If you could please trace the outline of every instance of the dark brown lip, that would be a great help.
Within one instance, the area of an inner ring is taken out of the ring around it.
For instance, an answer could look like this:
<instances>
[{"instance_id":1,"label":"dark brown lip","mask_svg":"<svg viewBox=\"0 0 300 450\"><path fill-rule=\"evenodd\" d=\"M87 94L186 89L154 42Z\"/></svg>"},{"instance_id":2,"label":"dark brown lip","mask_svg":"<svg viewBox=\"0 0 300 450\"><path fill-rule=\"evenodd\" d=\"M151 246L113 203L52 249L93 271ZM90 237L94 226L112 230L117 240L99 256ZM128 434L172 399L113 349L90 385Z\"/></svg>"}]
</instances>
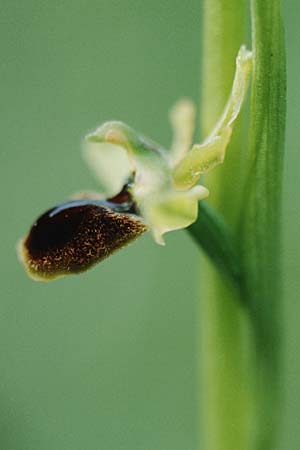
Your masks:
<instances>
[{"instance_id":1,"label":"dark brown lip","mask_svg":"<svg viewBox=\"0 0 300 450\"><path fill-rule=\"evenodd\" d=\"M22 259L27 269L35 278L52 279L63 275L85 271L98 262L109 256L115 251L125 246L145 231L146 227L141 218L137 215L138 211L126 187L116 197L106 200L75 200L67 202L50 209L40 216L32 226L27 237L23 240L22 251Z\"/></svg>"}]
</instances>

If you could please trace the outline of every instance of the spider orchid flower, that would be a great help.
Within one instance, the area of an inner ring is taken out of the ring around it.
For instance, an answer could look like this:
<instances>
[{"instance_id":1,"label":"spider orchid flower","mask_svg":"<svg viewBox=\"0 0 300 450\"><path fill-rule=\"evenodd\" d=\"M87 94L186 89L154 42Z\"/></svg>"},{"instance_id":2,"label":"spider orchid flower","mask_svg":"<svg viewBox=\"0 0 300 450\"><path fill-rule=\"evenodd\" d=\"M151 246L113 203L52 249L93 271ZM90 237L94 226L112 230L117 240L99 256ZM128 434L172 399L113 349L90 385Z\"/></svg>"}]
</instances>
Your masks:
<instances>
[{"instance_id":1,"label":"spider orchid flower","mask_svg":"<svg viewBox=\"0 0 300 450\"><path fill-rule=\"evenodd\" d=\"M230 140L233 125L240 112L246 93L251 70L252 57L250 52L243 46L239 51L236 61L236 70L231 93L222 115L211 134L200 144L192 144L195 116L195 109L193 103L186 99L179 101L171 111L170 119L174 134L173 143L169 151L152 141L137 133L124 123L115 121L106 122L86 137L83 148L84 158L100 182L101 195L87 194L51 209L38 218L31 228L28 235L19 243L19 255L29 275L34 279L47 280L86 270L148 230L158 244L164 244L164 233L171 231L186 228L196 220L198 215L198 202L210 194L204 186L198 184L200 176L224 161L226 149Z\"/></svg>"}]
</instances>

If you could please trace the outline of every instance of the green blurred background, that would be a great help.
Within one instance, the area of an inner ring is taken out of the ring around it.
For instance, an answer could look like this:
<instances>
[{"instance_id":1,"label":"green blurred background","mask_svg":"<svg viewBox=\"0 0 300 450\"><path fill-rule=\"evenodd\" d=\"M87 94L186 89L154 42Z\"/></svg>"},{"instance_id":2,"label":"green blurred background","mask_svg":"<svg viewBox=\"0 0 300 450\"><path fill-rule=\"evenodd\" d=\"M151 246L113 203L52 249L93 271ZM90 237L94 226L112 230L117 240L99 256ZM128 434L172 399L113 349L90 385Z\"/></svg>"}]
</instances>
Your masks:
<instances>
[{"instance_id":1,"label":"green blurred background","mask_svg":"<svg viewBox=\"0 0 300 450\"><path fill-rule=\"evenodd\" d=\"M15 245L37 215L80 189L97 189L96 183L81 160L80 143L84 134L105 120L114 118L123 120L165 145L170 142L171 135L167 121L167 110L179 96L186 95L198 100L200 87L201 1L81 0L24 1L1 0L0 28L1 188L1 204L0 393L0 450L196 450L201 440L197 407L199 334L198 325L198 251L184 231L168 235L166 248L156 246L148 235L82 276L72 277L48 284L34 283L26 277L16 258ZM299 180L300 153L298 132L300 111L299 62L300 35L299 20L300 6L298 0L286 0L285 5L287 36L289 81L286 172L284 194L284 257L285 283L283 321L286 328L284 386L286 402L280 450L296 450L300 448L300 354L299 299L300 295Z\"/></svg>"}]
</instances>

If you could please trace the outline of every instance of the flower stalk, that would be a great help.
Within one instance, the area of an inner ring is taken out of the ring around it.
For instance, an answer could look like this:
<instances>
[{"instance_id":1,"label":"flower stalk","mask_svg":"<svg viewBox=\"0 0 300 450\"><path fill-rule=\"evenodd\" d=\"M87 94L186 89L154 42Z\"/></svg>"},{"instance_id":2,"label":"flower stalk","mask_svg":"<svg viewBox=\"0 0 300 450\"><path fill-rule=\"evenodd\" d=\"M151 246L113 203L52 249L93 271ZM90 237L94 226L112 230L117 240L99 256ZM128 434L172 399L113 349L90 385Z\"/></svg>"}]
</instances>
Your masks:
<instances>
[{"instance_id":1,"label":"flower stalk","mask_svg":"<svg viewBox=\"0 0 300 450\"><path fill-rule=\"evenodd\" d=\"M202 352L201 356L203 429L206 441L204 447L208 450L271 450L275 448L279 406L280 350L281 331L279 323L280 307L280 212L282 176L282 163L285 121L285 61L283 31L279 0L251 0L252 46L254 57L248 144L241 117L227 151L226 164L209 174L205 179L207 187L214 186L209 202L222 216L238 249L240 268L240 289L236 290L232 284L228 284L226 274L205 261L201 269L201 280L205 279L202 290L200 307ZM202 131L205 136L220 113L232 81L234 55L238 47L245 41L247 13L246 1L205 0L204 5L204 50L203 54L201 118Z\"/></svg>"},{"instance_id":2,"label":"flower stalk","mask_svg":"<svg viewBox=\"0 0 300 450\"><path fill-rule=\"evenodd\" d=\"M249 444L250 427L252 415L251 397L248 390L249 382L247 369L249 365L247 358L248 340L248 325L245 310L242 305L240 292L227 282L214 265L202 259L200 280L206 280L201 284L200 307L199 311L201 324L200 340L202 349L200 362L201 378L202 427L204 443L203 447L208 450L246 450ZM240 45L245 42L246 1L205 0L204 5L202 69L201 86L202 92L201 105L201 129L204 136L208 134L225 104L234 74L234 65L235 55ZM241 120L239 120L229 145L225 164L206 177L206 184L214 188L209 200L211 206L221 213L236 239L237 219L241 193L237 186L241 185L242 176L240 172L242 153L243 137Z\"/></svg>"},{"instance_id":3,"label":"flower stalk","mask_svg":"<svg viewBox=\"0 0 300 450\"><path fill-rule=\"evenodd\" d=\"M256 409L255 413L256 421L255 449L264 450L275 449L279 425L281 364L281 323L281 201L286 105L286 69L284 37L280 0L251 0L252 33L252 45L254 52L254 68L252 86L250 117L250 130L248 148L248 172L245 191L245 209L242 215L242 242L244 267L247 274L246 283L247 301L249 305L255 340L254 344L255 352L254 362L255 368Z\"/></svg>"}]
</instances>

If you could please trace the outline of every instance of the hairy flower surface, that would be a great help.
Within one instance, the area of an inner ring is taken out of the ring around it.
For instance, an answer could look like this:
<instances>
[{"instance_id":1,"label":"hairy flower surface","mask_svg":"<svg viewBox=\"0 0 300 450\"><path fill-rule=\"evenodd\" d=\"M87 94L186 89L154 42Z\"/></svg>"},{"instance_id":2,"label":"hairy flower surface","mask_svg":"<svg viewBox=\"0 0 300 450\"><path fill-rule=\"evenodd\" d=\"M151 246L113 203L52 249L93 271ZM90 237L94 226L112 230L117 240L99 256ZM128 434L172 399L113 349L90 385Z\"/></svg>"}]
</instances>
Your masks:
<instances>
[{"instance_id":1,"label":"hairy flower surface","mask_svg":"<svg viewBox=\"0 0 300 450\"><path fill-rule=\"evenodd\" d=\"M204 186L198 184L200 176L223 162L232 131L232 126L238 115L244 100L251 70L251 53L242 47L239 52L236 62L236 71L232 91L221 117L215 128L202 144L192 144L195 112L193 104L187 99L179 101L171 111L170 118L174 133L173 143L169 152L149 139L144 137L122 122L106 122L86 137L84 145L84 158L99 180L101 188L100 199L92 195L85 199L78 199L58 206L46 212L33 225L28 235L19 244L19 254L29 274L36 279L51 279L85 270L131 241L148 229L158 244L164 244L163 235L167 232L188 227L198 218L198 202L208 196L209 192Z\"/></svg>"}]
</instances>

